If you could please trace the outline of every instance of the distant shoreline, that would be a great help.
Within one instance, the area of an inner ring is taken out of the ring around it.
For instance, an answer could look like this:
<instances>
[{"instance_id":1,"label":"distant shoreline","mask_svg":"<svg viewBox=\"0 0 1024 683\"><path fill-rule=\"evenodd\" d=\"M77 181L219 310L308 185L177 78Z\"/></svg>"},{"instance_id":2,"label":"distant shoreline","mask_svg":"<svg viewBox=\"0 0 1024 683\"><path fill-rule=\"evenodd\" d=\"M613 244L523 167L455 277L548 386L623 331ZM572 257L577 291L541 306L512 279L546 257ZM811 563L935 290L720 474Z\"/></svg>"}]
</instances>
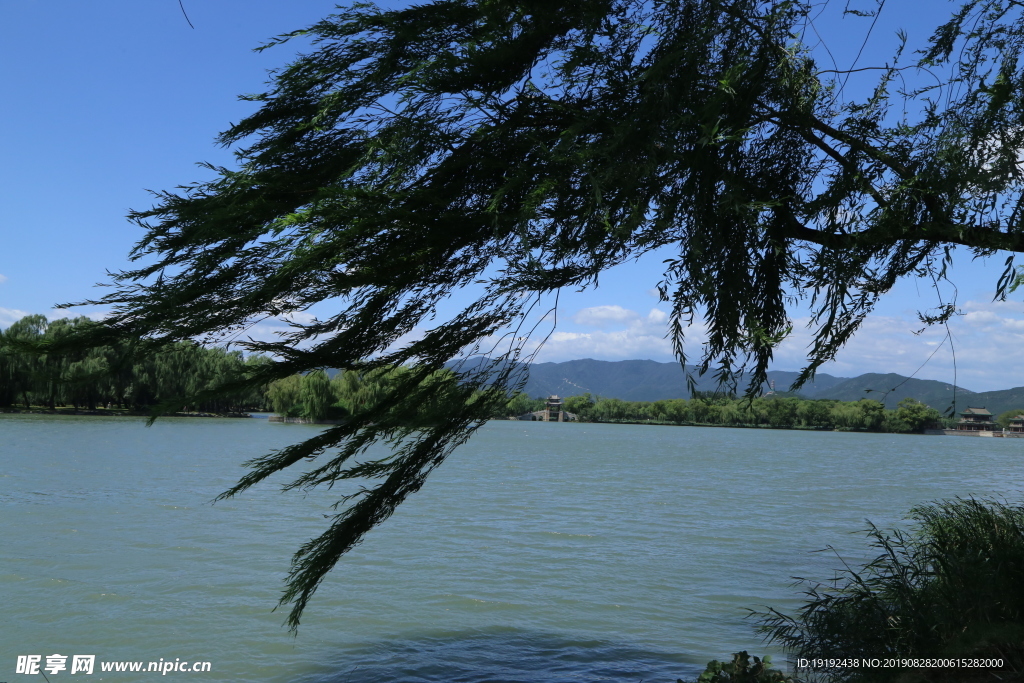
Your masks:
<instances>
[{"instance_id":1,"label":"distant shoreline","mask_svg":"<svg viewBox=\"0 0 1024 683\"><path fill-rule=\"evenodd\" d=\"M115 417L142 417L147 418L152 417L152 413L144 411L136 411L117 409L76 409L72 408L60 409L32 408L28 409L8 407L0 409L0 414L34 414L56 416L92 416ZM217 418L252 418L251 413L238 413L178 412L160 414L159 417L194 417Z\"/></svg>"},{"instance_id":2,"label":"distant shoreline","mask_svg":"<svg viewBox=\"0 0 1024 683\"><path fill-rule=\"evenodd\" d=\"M849 429L824 426L778 426L759 424L732 424L631 420L604 420L558 423L561 424L594 425L600 424L679 427L701 427L795 431L895 434L904 435L921 435L954 434L960 436L982 436L979 434L958 434L952 430L928 430L905 432L888 432L859 429ZM0 415L11 414L61 416L83 416L152 418L152 413L115 409L54 409L34 408L28 409L7 407L0 409ZM238 418L257 419L250 413L214 413L202 412L186 413L180 412L162 414L157 417L210 418ZM343 424L342 420L313 421L305 418L288 418L271 414L269 422L280 424L326 425ZM493 418L496 422L520 421L516 419Z\"/></svg>"}]
</instances>

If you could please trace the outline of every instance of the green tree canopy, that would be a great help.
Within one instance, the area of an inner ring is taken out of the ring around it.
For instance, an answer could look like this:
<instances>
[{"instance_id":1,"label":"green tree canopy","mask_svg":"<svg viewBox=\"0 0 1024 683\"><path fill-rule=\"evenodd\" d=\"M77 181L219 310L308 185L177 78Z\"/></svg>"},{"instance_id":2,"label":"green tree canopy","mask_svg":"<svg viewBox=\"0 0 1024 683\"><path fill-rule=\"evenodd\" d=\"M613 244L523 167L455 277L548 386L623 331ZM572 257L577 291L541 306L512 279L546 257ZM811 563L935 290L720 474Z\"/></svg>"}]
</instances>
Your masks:
<instances>
[{"instance_id":1,"label":"green tree canopy","mask_svg":"<svg viewBox=\"0 0 1024 683\"><path fill-rule=\"evenodd\" d=\"M1024 408L1019 408L1006 411L1003 412L998 415L995 420L1004 430L1010 427L1010 420L1021 415L1024 415Z\"/></svg>"},{"instance_id":2,"label":"green tree canopy","mask_svg":"<svg viewBox=\"0 0 1024 683\"><path fill-rule=\"evenodd\" d=\"M941 415L937 410L933 409L917 400L909 397L900 401L895 412L896 418L906 423L914 431L920 430L931 424L937 423L941 420Z\"/></svg>"},{"instance_id":3,"label":"green tree canopy","mask_svg":"<svg viewBox=\"0 0 1024 683\"><path fill-rule=\"evenodd\" d=\"M62 405L94 410L105 405L138 411L151 410L159 414L177 399L206 393L208 399L187 405L190 411L230 413L261 407L266 403L262 386L227 393L213 390L253 372L271 360L254 354L243 360L241 352L217 347L205 348L188 341L169 344L143 355L135 354L130 344L69 348L67 343L96 330L99 324L85 317L65 318L49 321L43 315L28 315L15 322L4 332L0 332L0 409L21 403L27 410L33 405L54 409ZM33 347L50 348L50 353L38 354L20 350Z\"/></svg>"},{"instance_id":4,"label":"green tree canopy","mask_svg":"<svg viewBox=\"0 0 1024 683\"><path fill-rule=\"evenodd\" d=\"M304 407L304 416L312 420L322 420L327 417L329 409L334 401L334 396L331 390L330 380L324 370L317 370L302 377L300 393L300 399Z\"/></svg>"},{"instance_id":5,"label":"green tree canopy","mask_svg":"<svg viewBox=\"0 0 1024 683\"><path fill-rule=\"evenodd\" d=\"M247 96L257 111L220 134L219 143L237 147L237 168L210 168L217 178L159 194L156 206L130 215L146 232L132 254L141 266L115 276L115 290L99 301L114 311L87 340L143 339L155 345L236 334L257 320L332 301L335 314L294 327L281 341L240 344L277 359L213 391L228 391L326 367L363 371L383 366L410 366L371 411L354 408L352 419L302 444L260 458L228 496L309 457L337 451L295 484L304 487L358 477L376 480L350 497L327 531L297 552L283 601L292 603L293 628L310 596L337 560L398 505L486 417L487 401L449 400L444 419L423 430L408 427L418 406L453 388L430 377L453 359L484 353L495 361L460 375L466 391L516 385L527 332L522 329L543 294L595 285L603 270L668 244L675 249L658 288L672 308L669 331L677 354L684 361L684 330L696 316L708 324L699 364L730 384L746 366L753 388L762 385L774 349L792 328L786 306L805 296L813 308L814 340L799 385L850 338L880 296L904 275L943 274L954 244L980 255L1023 250L1020 152L1023 141L1022 6L1010 0L969 0L910 58L901 50L878 68L877 86L858 101L838 97L847 74L821 68L801 38L813 3L745 0L597 0L587 1L437 0L390 12L360 3L270 44L305 35L314 49L274 74L267 92ZM470 286L478 298L449 319L434 319L437 304ZM358 456L377 441L393 449L390 458L361 465ZM1002 296L1015 280L1009 260L997 289ZM927 319L943 321L954 312L948 305Z\"/></svg>"}]
</instances>

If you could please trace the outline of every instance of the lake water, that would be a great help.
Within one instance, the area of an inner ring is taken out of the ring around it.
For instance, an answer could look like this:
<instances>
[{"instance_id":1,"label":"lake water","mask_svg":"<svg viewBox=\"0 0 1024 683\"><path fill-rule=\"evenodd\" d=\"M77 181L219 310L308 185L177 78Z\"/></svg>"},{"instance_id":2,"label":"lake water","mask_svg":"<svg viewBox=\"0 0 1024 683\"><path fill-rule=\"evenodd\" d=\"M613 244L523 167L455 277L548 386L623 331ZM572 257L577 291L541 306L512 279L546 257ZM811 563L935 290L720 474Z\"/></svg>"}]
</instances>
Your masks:
<instances>
[{"instance_id":1,"label":"lake water","mask_svg":"<svg viewBox=\"0 0 1024 683\"><path fill-rule=\"evenodd\" d=\"M742 649L767 653L745 613L767 604L787 611L800 603L791 576L829 577L840 561L832 554L811 552L831 544L849 562L866 560L865 519L886 527L900 523L911 506L939 498L972 494L1021 501L1023 440L676 427L491 422L432 475L426 486L336 567L307 608L297 639L282 626L284 612L273 612L292 551L325 528L331 492L280 493L281 478L230 501L208 503L241 475L240 462L309 436L318 427L236 419L163 419L147 430L140 419L0 415L0 680L14 680L17 655L96 654L95 681L178 680L326 683L415 682L668 681L697 675L707 661ZM102 673L99 661L156 661L210 661L210 673ZM47 676L50 681L73 679L69 670Z\"/></svg>"}]
</instances>

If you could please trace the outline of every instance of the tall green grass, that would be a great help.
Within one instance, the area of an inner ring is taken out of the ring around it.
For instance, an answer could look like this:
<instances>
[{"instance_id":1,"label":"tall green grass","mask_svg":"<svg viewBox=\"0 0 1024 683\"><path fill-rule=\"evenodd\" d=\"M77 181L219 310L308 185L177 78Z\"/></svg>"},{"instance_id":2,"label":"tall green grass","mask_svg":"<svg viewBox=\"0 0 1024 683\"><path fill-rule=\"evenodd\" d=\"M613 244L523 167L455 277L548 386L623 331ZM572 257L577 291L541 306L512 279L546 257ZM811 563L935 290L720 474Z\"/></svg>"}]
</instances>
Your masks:
<instances>
[{"instance_id":1,"label":"tall green grass","mask_svg":"<svg viewBox=\"0 0 1024 683\"><path fill-rule=\"evenodd\" d=\"M792 658L866 658L991 657L1004 659L1003 670L971 673L963 670L839 669L818 675L822 679L842 681L985 680L984 676L999 675L989 680L1022 680L1024 669L1024 508L973 498L938 502L912 509L911 518L917 523L909 533L896 530L885 534L872 524L867 533L879 556L859 569L845 568L828 584L801 580L808 601L793 617L772 609L757 616L767 641L782 644Z\"/></svg>"}]
</instances>

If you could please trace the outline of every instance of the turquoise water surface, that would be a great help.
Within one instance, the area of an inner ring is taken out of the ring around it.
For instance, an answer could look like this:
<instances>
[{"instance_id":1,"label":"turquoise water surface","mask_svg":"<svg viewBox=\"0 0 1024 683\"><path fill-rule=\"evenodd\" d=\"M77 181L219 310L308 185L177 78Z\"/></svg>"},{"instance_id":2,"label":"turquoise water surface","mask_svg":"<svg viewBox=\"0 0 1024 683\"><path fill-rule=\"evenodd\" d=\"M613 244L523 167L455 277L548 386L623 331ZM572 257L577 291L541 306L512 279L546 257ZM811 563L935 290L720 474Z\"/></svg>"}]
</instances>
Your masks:
<instances>
[{"instance_id":1,"label":"turquoise water surface","mask_svg":"<svg viewBox=\"0 0 1024 683\"><path fill-rule=\"evenodd\" d=\"M282 626L286 611L273 612L292 551L327 526L331 491L280 493L283 477L227 502L209 503L243 473L240 462L314 434L316 426L271 424L257 419L162 419L149 429L138 419L2 415L0 419L0 512L0 599L4 612L0 633L0 680L31 680L14 673L18 655L95 654L97 661L209 661L208 673L96 672L85 680L171 680L304 682L669 681L698 674L708 660L742 649L766 653L746 613L765 604L788 610L800 603L791 576L829 578L840 563L835 554L810 552L830 545L850 563L866 560L865 519L884 526L900 524L911 506L939 498L973 494L1020 502L1024 440L649 426L492 422L455 453L395 515L339 564L312 601L296 638ZM66 670L48 680L77 680Z\"/></svg>"}]
</instances>

